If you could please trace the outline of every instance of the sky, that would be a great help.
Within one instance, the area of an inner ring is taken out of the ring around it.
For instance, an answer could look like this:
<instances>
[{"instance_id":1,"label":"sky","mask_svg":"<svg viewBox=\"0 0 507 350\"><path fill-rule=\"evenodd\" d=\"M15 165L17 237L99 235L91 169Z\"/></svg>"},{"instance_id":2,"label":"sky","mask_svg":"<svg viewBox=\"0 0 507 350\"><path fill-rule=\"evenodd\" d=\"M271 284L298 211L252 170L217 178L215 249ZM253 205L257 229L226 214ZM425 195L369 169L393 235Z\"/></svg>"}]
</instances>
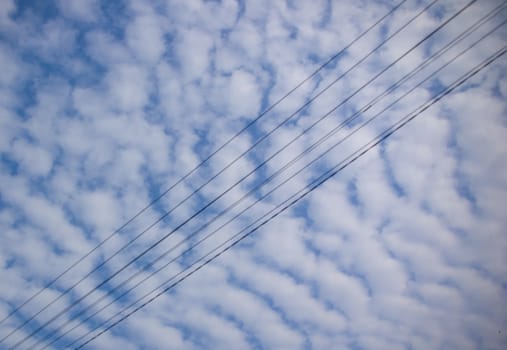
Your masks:
<instances>
[{"instance_id":1,"label":"sky","mask_svg":"<svg viewBox=\"0 0 507 350\"><path fill-rule=\"evenodd\" d=\"M507 339L507 251L507 55L498 58L393 135L198 271L199 259L228 240L249 231L329 171L396 122L416 111L506 45L507 8L484 18L502 2L494 0L461 0L431 1L408 0L376 26L349 45L398 3L387 1L280 1L62 0L25 1L3 0L0 4L0 283L0 349L73 349L98 334L85 349L506 349ZM15 309L100 243L95 251L13 314ZM344 47L344 51L282 101L278 101ZM107 326L157 294L157 298L109 330ZM167 190L171 189L115 235L111 234ZM444 47L475 23L479 24L453 46ZM158 293L186 273L197 271L164 293ZM449 24L422 40L449 18Z\"/></svg>"}]
</instances>

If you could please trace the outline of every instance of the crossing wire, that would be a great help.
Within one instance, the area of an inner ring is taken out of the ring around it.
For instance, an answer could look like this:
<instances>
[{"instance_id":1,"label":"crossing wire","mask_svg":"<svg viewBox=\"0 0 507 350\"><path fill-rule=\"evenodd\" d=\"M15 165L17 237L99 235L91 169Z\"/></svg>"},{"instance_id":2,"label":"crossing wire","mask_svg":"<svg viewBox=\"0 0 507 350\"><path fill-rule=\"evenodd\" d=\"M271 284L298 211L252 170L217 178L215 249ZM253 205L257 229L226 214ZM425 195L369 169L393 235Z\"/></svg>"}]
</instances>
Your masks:
<instances>
[{"instance_id":1,"label":"crossing wire","mask_svg":"<svg viewBox=\"0 0 507 350\"><path fill-rule=\"evenodd\" d=\"M30 335L24 338L20 343L22 343L32 335L36 333L52 322L64 313L69 310L82 300L99 288L111 279L127 268L129 266L136 261L150 250L152 249L171 234L180 228L203 210L210 205L219 198L230 190L230 189L223 193L213 201L199 211L190 218L183 223L177 227L169 234L165 236L138 256L132 260L126 265L109 277L96 287L84 295L75 303L71 305L52 318L43 325L38 328ZM445 25L467 7L466 6L444 23L437 29L430 34L431 35L439 29ZM474 1L471 1L467 6L471 5ZM233 187L239 183L238 181Z\"/></svg>"},{"instance_id":2,"label":"crossing wire","mask_svg":"<svg viewBox=\"0 0 507 350\"><path fill-rule=\"evenodd\" d=\"M244 156L255 147L295 116L326 91L359 65L363 62L381 47L389 41L436 3L439 0L432 0L424 9L385 39L365 56L355 64L333 81L295 112L285 119L273 129L259 139L247 150L237 157L224 168L202 185L181 201L174 207L155 222L140 233L112 255L79 280L56 297L28 319L22 324L4 337L0 342L2 342L18 331L45 310L68 293L92 274L133 243L191 197L199 191ZM111 278L125 269L167 238L174 232L180 228L221 198L225 193L224 193L210 202L191 217L179 226L170 234L165 236L150 247L138 256L126 266L115 273ZM465 8L467 8L478 0L471 0ZM44 326L40 326L35 332L40 331ZM107 282L105 280L101 285Z\"/></svg>"},{"instance_id":3,"label":"crossing wire","mask_svg":"<svg viewBox=\"0 0 507 350\"><path fill-rule=\"evenodd\" d=\"M112 279L160 244L165 240L224 196L233 188L255 172L252 171L208 203L168 233L151 245L121 268L116 271L91 290L82 296L76 301L58 313L18 342L14 347L23 343L32 336L36 334L48 325L75 306L96 290L103 286ZM166 214L167 215L187 200L224 171L230 166L245 155L250 150L273 133L275 131L300 112L311 100L295 112L262 137L248 150L244 152L237 157L227 166L202 185L192 193L181 201ZM392 38L427 10L433 4L439 0L435 0L427 6L414 17L397 30L360 60L336 79L312 98L314 100L361 63L388 41ZM4 339L9 337L66 294L85 279L89 276L87 275L60 294L38 312L9 334ZM416 45L419 45L433 35L473 4L477 0L472 0L428 35ZM108 261L147 231L145 230L135 238L129 242L109 258ZM253 170L258 170L259 166ZM152 224L150 228L156 225Z\"/></svg>"},{"instance_id":4,"label":"crossing wire","mask_svg":"<svg viewBox=\"0 0 507 350\"><path fill-rule=\"evenodd\" d=\"M335 176L340 172L409 123L443 98L502 56L507 52L507 46L505 46L459 79L439 94L420 106L411 113L403 118L365 145L329 170L311 183L309 188L306 187L296 193L276 207L277 211L245 234L232 237L221 244L208 253L197 260L184 270L180 272L162 285L168 284L184 272L202 261L203 263L168 286L106 327L96 334L76 347L75 350L79 350L112 328L152 302L216 259L230 249L277 217L319 187ZM146 295L106 320L99 327L103 326L114 318L121 315L124 311L141 301L162 287L159 286ZM97 329L94 329L66 346L70 347Z\"/></svg>"},{"instance_id":5,"label":"crossing wire","mask_svg":"<svg viewBox=\"0 0 507 350\"><path fill-rule=\"evenodd\" d=\"M442 48L436 52L378 96L361 108L352 116L348 118L337 127L333 129L318 141L304 151L256 187L252 189L247 193L212 219L151 262L142 269L105 294L86 308L90 309L109 295L151 267L185 242L196 235L237 205L268 182L278 175L290 165L322 143L339 130L346 124L355 119L371 107L421 70L434 60L440 56L462 40L474 30L481 26L487 20L498 14L503 9L505 2L477 21ZM400 100L434 76L440 71L472 48L506 23L506 20L491 30L462 51L441 67L382 111L368 121L367 124L391 107ZM179 256L153 272L127 291L105 306L101 310L114 302L167 266L176 259L187 253L187 250ZM269 193L262 197L207 236L205 240L218 231L268 195ZM267 162L289 145L287 144L272 156L266 160ZM87 310L85 309L72 316L76 318L84 314ZM304 134L317 124L314 124L302 132L300 135ZM61 338L72 330L70 330L56 338L53 342ZM329 116L336 108L336 107L324 115ZM98 311L83 321L85 322L94 315L98 313ZM332 149L328 149L325 153L329 153ZM336 143L332 148L337 147ZM56 332L56 329L49 337Z\"/></svg>"},{"instance_id":6,"label":"crossing wire","mask_svg":"<svg viewBox=\"0 0 507 350\"><path fill-rule=\"evenodd\" d=\"M74 315L73 318L75 319L81 316L88 310L92 308L111 294L120 288L124 286L134 278L145 272L155 264L207 227L213 222L236 206L254 192L259 190L263 185L270 181L309 152L321 144L345 125L356 118L368 109L382 97L391 92L398 86L423 68L429 63L446 51L449 47L449 43L393 85L372 101L365 105L351 117L347 118L345 122L333 129L265 180L257 187L251 190L238 200L224 210L214 218L172 247L143 268L95 301L85 309ZM265 194L226 222L175 257L126 290L121 294L92 314L79 322L83 323L86 322L99 313L125 296L144 282L158 273L183 256L190 252L197 246L215 234L255 205L270 195L277 189L292 179L334 149L346 139L368 124L389 109L395 104L433 77L443 69L481 42L488 36L505 24L507 20L505 20L458 54L411 89L381 111L364 123L353 132L330 147L322 154ZM45 349L81 325L78 323L38 350ZM457 38L453 39L454 44L458 42L463 38L462 33ZM32 347L40 342L44 341L44 338L32 345ZM478 21L472 27L477 26ZM466 32L469 32L470 27Z\"/></svg>"},{"instance_id":7,"label":"crossing wire","mask_svg":"<svg viewBox=\"0 0 507 350\"><path fill-rule=\"evenodd\" d=\"M404 4L408 0L402 0L384 15L343 48L332 56L308 76L300 82L284 95L277 100L230 138L224 143L216 149L197 165L188 172L172 185L160 194L118 228L101 241L92 249L78 259L54 278L46 284L39 290L17 306L2 319L0 321L0 325L20 310L30 302L54 284L70 271L87 258L144 213L176 187L191 176L200 168L242 134L256 123L298 89L318 74L333 61L334 61L377 26ZM0 343L4 340L3 338Z\"/></svg>"}]
</instances>

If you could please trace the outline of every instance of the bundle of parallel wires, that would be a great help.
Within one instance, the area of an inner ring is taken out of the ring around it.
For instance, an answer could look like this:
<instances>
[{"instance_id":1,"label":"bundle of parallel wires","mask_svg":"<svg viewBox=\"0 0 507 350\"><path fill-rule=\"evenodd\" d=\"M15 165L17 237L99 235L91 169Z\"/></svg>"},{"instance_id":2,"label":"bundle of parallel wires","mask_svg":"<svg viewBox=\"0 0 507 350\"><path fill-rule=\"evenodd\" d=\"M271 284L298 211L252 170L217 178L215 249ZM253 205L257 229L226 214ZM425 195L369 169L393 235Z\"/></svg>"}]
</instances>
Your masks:
<instances>
[{"instance_id":1,"label":"bundle of parallel wires","mask_svg":"<svg viewBox=\"0 0 507 350\"><path fill-rule=\"evenodd\" d=\"M338 72L332 66L356 44L408 4L403 0L320 66L302 81L239 130L224 143L127 221L22 303L12 307L11 311L0 323L2 327L9 325L9 330L0 340L0 347L8 349L82 348L163 295L206 266L286 211L392 135L503 56L507 51L507 46L482 45L506 24L505 2L492 7L457 34L444 36L452 38L446 42L436 40L451 24L476 6L476 0L467 2L453 14L443 19L412 46L405 47L397 38L420 17L435 6L438 0L429 2L346 69ZM163 234L146 244L140 244L140 239L191 199L196 197L225 172L267 142L312 105L326 92L364 64L368 59L382 51L390 43L401 48L402 54L382 67L357 88L338 100L336 105L319 115L314 108L298 133L275 151L262 158L254 168L248 169L234 183L229 184ZM111 254L105 255L82 276L75 276L77 268L101 253L101 248L124 232L137 219L185 183L193 189L147 226L133 234ZM291 95L321 75L331 77L331 81L311 96L293 112L274 122L268 119L276 107ZM206 172L197 179L196 174L222 154L240 137L254 127L258 130L254 143L215 172ZM385 77L391 82L384 90L374 89L374 98L364 98L363 106L348 114L347 103ZM400 63L412 57L412 52L433 42L431 53L408 69L397 69ZM490 50L486 58L463 71L467 57L484 46ZM418 102L410 113L399 116L397 106L415 96ZM453 75L452 83L436 88L431 84L443 74ZM41 308L30 307L49 290L57 291ZM374 122L382 126L374 137L367 138L359 132L366 130L372 135ZM430 92L429 98L422 100L416 94L422 89ZM74 303L62 305L59 301L70 294ZM98 278L102 281L88 289L90 278ZM231 196L240 185L247 193ZM309 139L296 153L291 147ZM73 283L64 284L64 276L72 275ZM294 192L291 182L302 185ZM279 158L292 150L289 157ZM218 202L226 204L216 209ZM335 162L330 165L329 157Z\"/></svg>"}]
</instances>

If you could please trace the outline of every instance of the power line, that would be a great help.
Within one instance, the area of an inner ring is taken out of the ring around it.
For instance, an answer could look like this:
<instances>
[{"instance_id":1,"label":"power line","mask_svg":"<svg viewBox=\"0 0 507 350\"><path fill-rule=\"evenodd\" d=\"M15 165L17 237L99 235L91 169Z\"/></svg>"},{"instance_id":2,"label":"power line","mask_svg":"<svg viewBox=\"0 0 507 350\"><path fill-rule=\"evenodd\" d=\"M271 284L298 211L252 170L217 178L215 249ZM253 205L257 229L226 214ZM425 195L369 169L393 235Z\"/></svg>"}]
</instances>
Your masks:
<instances>
[{"instance_id":1,"label":"power line","mask_svg":"<svg viewBox=\"0 0 507 350\"><path fill-rule=\"evenodd\" d=\"M136 240L162 219L218 176L257 145L273 133L301 111L314 100L324 93L328 89L364 61L386 43L394 37L425 12L438 0L434 0L419 12L412 18L373 49L370 52L323 89L295 112L285 119L269 132L260 138L246 151L241 154L202 185L181 201L160 219L143 231L100 265L65 291L55 298L37 313L27 320L19 327L3 338L7 338L25 325L43 311L66 294L85 279L93 272ZM13 346L18 346L29 338L37 333L98 289L156 247L173 234L228 193L236 186L243 181L266 163L264 162L231 186L173 229L173 230L159 239L148 247L122 267L116 271L91 290L82 296L75 302L58 313ZM472 0L415 45L408 51L410 52L446 25L473 4L477 0ZM384 69L382 73L393 65L392 63L388 68ZM409 53L407 52L403 57Z\"/></svg>"},{"instance_id":2,"label":"power line","mask_svg":"<svg viewBox=\"0 0 507 350\"><path fill-rule=\"evenodd\" d=\"M204 237L187 249L160 267L138 282L120 295L115 297L112 301L100 308L80 322L84 323L123 297L160 271L165 268L178 259L192 250L197 246L234 220L256 204L274 192L278 188L310 165L323 156L323 154L292 176L284 181L279 185L274 188L232 218L212 232ZM184 239L160 256L154 261L146 266L145 269L151 267L158 261L164 257L203 229L203 226L192 234ZM101 301L105 299L108 295L124 285L144 271L138 271L138 272L130 277L112 290L97 300L91 305L86 308L91 309ZM54 339L48 344L40 349L39 350L45 349L50 345L57 341L76 328L81 324L78 324L61 334L55 339ZM326 154L344 140L342 138L339 143L334 144L331 148L323 153ZM73 316L76 318L82 315L86 310L84 310ZM425 79L423 82L427 81L431 77L435 75L435 71L431 76ZM246 197L245 196L235 202L233 206ZM310 148L314 148L317 144L313 144ZM289 165L286 165L276 173L288 166ZM302 152L297 158L301 158ZM228 210L232 207L230 206L225 210ZM305 153L310 149L306 149L304 153ZM293 163L294 159L289 163ZM419 87L422 84L418 84ZM453 60L458 57L456 56Z\"/></svg>"},{"instance_id":3,"label":"power line","mask_svg":"<svg viewBox=\"0 0 507 350\"><path fill-rule=\"evenodd\" d=\"M246 151L237 157L225 167L193 192L160 218L127 243L121 248L75 283L60 294L29 318L22 324L2 339L1 338L0 343L22 328L41 313L73 289L79 284L117 255L127 247L134 242L163 219L206 185L221 174L227 169L282 126L300 112L332 86L369 57L381 47L404 29L411 23L419 17L439 0L433 0L422 10L415 16L390 35L360 60L323 89L295 112L284 120L273 129L259 139ZM229 191L226 191L203 207L196 213L186 220L170 233L159 240L121 269L116 272L110 278L115 276L140 258L167 238L174 232L180 228L221 198ZM466 7L471 5L477 0L472 0ZM98 288L108 281L103 281ZM35 333L42 329L40 326Z\"/></svg>"},{"instance_id":4,"label":"power line","mask_svg":"<svg viewBox=\"0 0 507 350\"><path fill-rule=\"evenodd\" d=\"M146 306L171 289L214 260L265 225L298 202L365 154L399 130L428 109L503 55L507 52L507 46L505 46L494 54L456 81L442 92L417 108L411 113L407 115L368 143L339 163L315 180L314 180L309 188L306 187L299 191L277 206L278 210L251 230L241 236L234 236L227 240L211 251L197 260L184 270L174 276L163 285L167 284L184 272L203 260L204 262L195 269L184 275L175 282L166 287L149 299L133 309L75 348L76 350L80 349L138 311ZM104 325L114 318L120 315L127 309L133 306L144 299L148 296L163 287L159 286L123 310L117 313L101 324L99 327ZM66 346L72 346L83 338L93 332L93 330Z\"/></svg>"},{"instance_id":5,"label":"power line","mask_svg":"<svg viewBox=\"0 0 507 350\"><path fill-rule=\"evenodd\" d=\"M288 97L303 85L322 71L326 67L335 60L366 35L374 28L382 22L404 4L408 0L402 0L389 11L338 52L322 64L313 72L284 95L272 104L224 143L216 149L196 166L188 172L175 183L165 190L128 220L100 242L93 248L68 267L49 282L42 288L16 307L6 316L0 321L0 325L59 280L70 271L126 227L145 212L177 186L187 179L212 158L221 151L243 133L251 127ZM3 338L0 343L4 340Z\"/></svg>"},{"instance_id":6,"label":"power line","mask_svg":"<svg viewBox=\"0 0 507 350\"><path fill-rule=\"evenodd\" d=\"M357 112L343 122L297 156L265 180L259 185L251 190L212 219L147 265L141 270L132 275L126 280L95 301L84 310L73 316L75 318L79 317L109 295L155 264L177 248L186 241L196 235L216 220L275 177L304 155L319 145L339 130L346 124L354 119L371 107L421 70L452 47L462 40L465 36L469 34L501 11L504 3L491 11L473 24L463 32L416 67L382 93L366 104ZM293 178L302 171L339 145L345 139L342 139L329 148L322 154L283 182L244 209L191 247L144 278L112 301L95 312L81 322L85 322L92 317L127 294L142 283L156 274L173 262L213 235L273 192L279 187ZM439 72L475 46L507 22L506 20L488 32L427 77L388 106L371 118L360 127L346 137L346 139L392 107L395 104L433 77ZM60 335L50 343L39 350L41 350L63 337L78 326L78 324L71 329ZM335 109L333 109L325 115L329 115ZM53 331L49 338L55 333ZM305 133L308 129L302 132Z\"/></svg>"},{"instance_id":7,"label":"power line","mask_svg":"<svg viewBox=\"0 0 507 350\"><path fill-rule=\"evenodd\" d=\"M14 347L22 343L72 308L89 295L120 273L162 242L164 240L183 226L227 193L234 187L251 174L249 174L236 183L202 208L166 235L147 248L140 254L107 278L97 286L82 296L73 304L63 310L35 330L30 334L14 345ZM475 2L475 0L469 3L430 33L426 37L413 47L410 51L427 39L439 30ZM65 294L65 292L58 297L31 318L32 319L49 306ZM431 4L403 26L400 28L403 28L425 11ZM383 42L385 42L402 30L400 29ZM368 56L382 45L381 43L365 57ZM67 290L68 291L80 282L79 280L75 285ZM340 77L344 76L344 75L353 68L351 68ZM16 332L16 329L7 336ZM356 63L353 67L357 66L360 63ZM29 323L30 319L24 323ZM365 59L363 58L360 62Z\"/></svg>"}]
</instances>

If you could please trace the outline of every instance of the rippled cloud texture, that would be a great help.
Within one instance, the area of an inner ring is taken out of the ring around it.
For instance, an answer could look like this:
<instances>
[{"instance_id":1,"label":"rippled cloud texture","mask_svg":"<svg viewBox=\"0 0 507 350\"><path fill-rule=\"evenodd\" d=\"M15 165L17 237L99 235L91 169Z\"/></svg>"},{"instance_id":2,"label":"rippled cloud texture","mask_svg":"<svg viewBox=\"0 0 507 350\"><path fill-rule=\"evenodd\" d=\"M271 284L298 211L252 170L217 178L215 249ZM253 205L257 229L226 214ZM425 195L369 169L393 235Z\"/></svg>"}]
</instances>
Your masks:
<instances>
[{"instance_id":1,"label":"rippled cloud texture","mask_svg":"<svg viewBox=\"0 0 507 350\"><path fill-rule=\"evenodd\" d=\"M0 2L0 285L0 319L7 317L13 310L181 178L256 117L396 5L381 1L139 1L5 1ZM503 56L387 140L236 246L121 323L85 346L91 349L504 349L507 343L507 217L507 61ZM59 336L48 348L61 349L84 335L75 347L106 327L103 322L167 280L200 257L253 222L506 44L507 29L499 28L354 135L275 191L270 190L410 89L507 18L505 9L313 150L257 190L264 180L433 54L498 5L497 1L478 1L357 94L353 92L467 4L463 0L439 1L244 156L238 157L428 5L429 1L408 1L317 74L96 251L0 325L1 348L8 348L27 337L18 349L41 349ZM33 315L168 211L168 215L140 238L30 321ZM220 199L84 299L89 291L219 195ZM124 292L213 231L218 232L122 297ZM347 97L348 101L278 154L272 155ZM147 264L191 234L192 238L179 245L152 266ZM239 203L215 220L206 224L238 199ZM207 181L237 157L237 161L211 181ZM220 194L252 172L247 178L225 194ZM179 205L193 191L200 191Z\"/></svg>"}]
</instances>

